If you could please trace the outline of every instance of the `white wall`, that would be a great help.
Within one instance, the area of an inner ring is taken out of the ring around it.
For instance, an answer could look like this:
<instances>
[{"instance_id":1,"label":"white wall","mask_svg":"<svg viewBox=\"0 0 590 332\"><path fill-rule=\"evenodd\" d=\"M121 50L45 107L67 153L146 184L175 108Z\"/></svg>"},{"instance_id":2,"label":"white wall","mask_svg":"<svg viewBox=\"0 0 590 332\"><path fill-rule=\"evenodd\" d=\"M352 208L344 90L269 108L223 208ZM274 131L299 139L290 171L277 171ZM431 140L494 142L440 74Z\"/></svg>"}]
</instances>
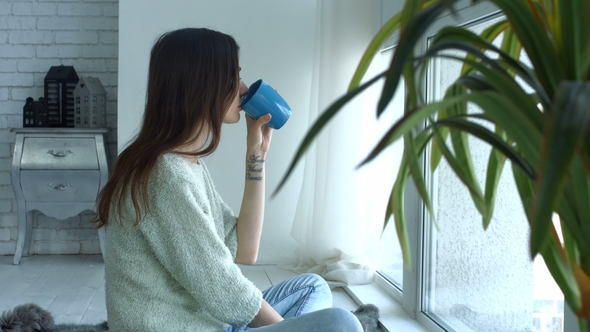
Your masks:
<instances>
[{"instance_id":1,"label":"white wall","mask_svg":"<svg viewBox=\"0 0 590 332\"><path fill-rule=\"evenodd\" d=\"M140 123L144 105L149 53L155 39L165 31L188 26L215 29L234 36L241 47L242 78L247 85L259 78L263 78L283 95L292 108L293 112L291 119L284 127L274 133L271 149L267 157L267 197L276 188L308 126L308 109L310 101L312 58L315 28L316 0L281 1L269 0L246 1L226 0L177 0L161 1L121 0L119 4L120 11L119 38L119 86L118 139L120 152L133 136ZM273 199L267 200L265 223L258 263L274 263L292 258L297 247L296 243L289 235L300 188L302 168L300 166L283 190ZM215 154L208 158L207 163L221 195L237 214L241 202L244 178L245 139L246 135L244 119L237 124L225 126L221 144Z\"/></svg>"}]
</instances>

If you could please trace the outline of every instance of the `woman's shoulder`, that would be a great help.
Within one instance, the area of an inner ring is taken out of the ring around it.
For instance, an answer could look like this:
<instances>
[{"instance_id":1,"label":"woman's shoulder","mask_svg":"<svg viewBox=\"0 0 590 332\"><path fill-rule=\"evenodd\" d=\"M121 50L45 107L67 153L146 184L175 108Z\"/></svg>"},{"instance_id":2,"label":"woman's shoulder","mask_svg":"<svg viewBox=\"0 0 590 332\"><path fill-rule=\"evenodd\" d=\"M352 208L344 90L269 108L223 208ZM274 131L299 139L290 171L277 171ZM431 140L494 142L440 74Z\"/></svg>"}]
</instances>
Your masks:
<instances>
[{"instance_id":1,"label":"woman's shoulder","mask_svg":"<svg viewBox=\"0 0 590 332\"><path fill-rule=\"evenodd\" d=\"M165 153L159 157L156 163L155 168L156 171L167 173L172 173L181 176L185 175L198 174L203 172L201 165L197 163L192 162L180 155L175 153Z\"/></svg>"},{"instance_id":2,"label":"woman's shoulder","mask_svg":"<svg viewBox=\"0 0 590 332\"><path fill-rule=\"evenodd\" d=\"M172 153L166 153L159 157L155 166L150 180L159 185L174 185L178 183L190 183L199 182L205 172L200 164L193 163L178 154Z\"/></svg>"}]
</instances>

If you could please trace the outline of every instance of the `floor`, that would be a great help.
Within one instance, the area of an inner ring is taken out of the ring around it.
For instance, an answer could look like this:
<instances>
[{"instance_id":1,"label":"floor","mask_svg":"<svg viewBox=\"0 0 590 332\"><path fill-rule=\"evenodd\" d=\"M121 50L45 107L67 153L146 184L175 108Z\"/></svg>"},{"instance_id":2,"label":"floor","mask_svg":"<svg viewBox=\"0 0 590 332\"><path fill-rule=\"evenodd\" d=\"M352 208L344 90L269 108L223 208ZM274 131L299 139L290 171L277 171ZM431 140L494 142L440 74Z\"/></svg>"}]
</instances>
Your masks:
<instances>
[{"instance_id":1,"label":"floor","mask_svg":"<svg viewBox=\"0 0 590 332\"><path fill-rule=\"evenodd\" d=\"M104 280L104 265L101 255L34 255L23 258L20 265L16 266L12 264L13 256L0 256L0 313L21 304L33 302L50 311L54 317L56 323L79 323L92 324L101 322L106 319ZM262 290L267 288L296 274L275 266L241 266L244 275ZM333 292L333 306L353 310L358 306L341 288L335 288Z\"/></svg>"}]
</instances>

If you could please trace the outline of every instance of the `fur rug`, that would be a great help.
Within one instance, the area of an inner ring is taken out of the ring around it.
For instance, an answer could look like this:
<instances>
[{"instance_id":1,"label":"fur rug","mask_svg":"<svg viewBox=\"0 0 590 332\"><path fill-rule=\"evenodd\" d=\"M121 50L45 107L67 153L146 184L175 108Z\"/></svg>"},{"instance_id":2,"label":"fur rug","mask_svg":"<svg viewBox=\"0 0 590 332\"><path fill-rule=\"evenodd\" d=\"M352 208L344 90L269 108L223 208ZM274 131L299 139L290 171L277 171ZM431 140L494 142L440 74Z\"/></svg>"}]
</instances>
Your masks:
<instances>
[{"instance_id":1,"label":"fur rug","mask_svg":"<svg viewBox=\"0 0 590 332\"><path fill-rule=\"evenodd\" d=\"M33 303L29 303L20 305L11 310L4 311L0 317L0 331L5 332L99 332L108 331L108 325L106 321L100 324L93 325L85 324L55 324L52 316L48 311Z\"/></svg>"},{"instance_id":2,"label":"fur rug","mask_svg":"<svg viewBox=\"0 0 590 332\"><path fill-rule=\"evenodd\" d=\"M0 332L101 332L108 331L108 325L106 321L100 324L93 325L77 324L55 324L52 316L48 311L33 303L29 303L20 305L11 310L4 311L0 317ZM379 310L374 304L367 304L361 306L356 310L353 313L359 320L363 328L364 332L379 332L378 326Z\"/></svg>"},{"instance_id":3,"label":"fur rug","mask_svg":"<svg viewBox=\"0 0 590 332\"><path fill-rule=\"evenodd\" d=\"M366 305L361 305L358 309L353 312L356 316L360 322L363 328L364 332L378 332L381 330L378 328L379 310L375 305L371 304L364 304Z\"/></svg>"}]
</instances>

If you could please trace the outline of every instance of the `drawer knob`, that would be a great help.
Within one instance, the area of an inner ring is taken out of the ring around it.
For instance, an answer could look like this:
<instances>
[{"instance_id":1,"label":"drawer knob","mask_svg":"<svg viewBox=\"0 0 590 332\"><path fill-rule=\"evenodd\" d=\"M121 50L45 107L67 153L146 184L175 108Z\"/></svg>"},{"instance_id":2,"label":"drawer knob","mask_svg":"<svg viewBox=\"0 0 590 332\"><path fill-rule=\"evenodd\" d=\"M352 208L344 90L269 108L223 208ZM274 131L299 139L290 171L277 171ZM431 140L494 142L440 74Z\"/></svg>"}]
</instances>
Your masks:
<instances>
[{"instance_id":1,"label":"drawer knob","mask_svg":"<svg viewBox=\"0 0 590 332\"><path fill-rule=\"evenodd\" d=\"M55 157L65 157L70 154L72 154L74 153L70 150L63 151L59 151L55 152L54 150L48 150L47 154L48 153L54 156Z\"/></svg>"},{"instance_id":2,"label":"drawer knob","mask_svg":"<svg viewBox=\"0 0 590 332\"><path fill-rule=\"evenodd\" d=\"M63 184L59 184L55 185L52 183L47 184L54 189L57 190L65 190L69 188L70 187L74 187L69 183Z\"/></svg>"}]
</instances>

